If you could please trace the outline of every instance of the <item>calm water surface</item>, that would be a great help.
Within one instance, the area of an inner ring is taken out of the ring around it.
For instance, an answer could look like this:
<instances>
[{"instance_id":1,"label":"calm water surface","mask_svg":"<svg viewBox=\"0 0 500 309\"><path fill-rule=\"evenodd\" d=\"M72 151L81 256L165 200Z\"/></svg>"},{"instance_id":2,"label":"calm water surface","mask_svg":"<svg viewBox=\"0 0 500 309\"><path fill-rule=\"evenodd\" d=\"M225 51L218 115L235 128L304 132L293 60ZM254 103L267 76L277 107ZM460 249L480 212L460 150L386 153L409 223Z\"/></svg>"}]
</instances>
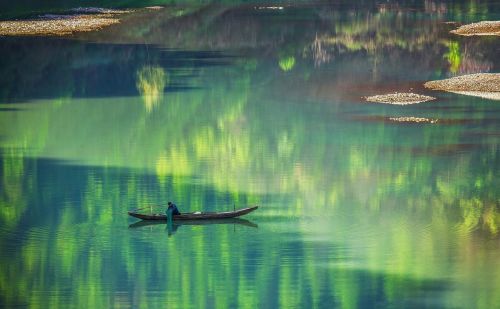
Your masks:
<instances>
[{"instance_id":1,"label":"calm water surface","mask_svg":"<svg viewBox=\"0 0 500 309\"><path fill-rule=\"evenodd\" d=\"M496 308L500 302L500 105L497 101L423 89L422 82L468 73L500 71L500 41L496 38L461 38L447 33L456 26L444 22L500 19L500 9L495 2L468 1L451 3L427 1L423 4L304 4L274 9L251 5L199 5L168 7L159 11L142 11L125 18L120 25L68 38L0 38L0 307L67 308L123 307L214 308ZM168 200L174 200L182 211L221 211L253 204L262 206L243 221L223 224L187 225L141 224L126 215L126 210L143 206L159 211ZM436 101L406 106L365 103L363 96L408 90L437 97ZM438 123L396 123L389 118L404 116L438 119ZM11 15L30 14L29 10L16 7Z\"/></svg>"}]
</instances>

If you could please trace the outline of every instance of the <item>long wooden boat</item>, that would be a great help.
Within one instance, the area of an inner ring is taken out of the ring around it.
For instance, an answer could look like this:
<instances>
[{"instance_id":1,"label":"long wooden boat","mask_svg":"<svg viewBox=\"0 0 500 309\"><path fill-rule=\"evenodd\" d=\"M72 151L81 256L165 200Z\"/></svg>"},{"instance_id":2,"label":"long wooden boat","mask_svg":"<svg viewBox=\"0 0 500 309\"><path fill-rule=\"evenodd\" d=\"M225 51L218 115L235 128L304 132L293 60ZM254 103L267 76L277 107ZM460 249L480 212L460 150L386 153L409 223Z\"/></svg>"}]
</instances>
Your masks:
<instances>
[{"instance_id":1,"label":"long wooden boat","mask_svg":"<svg viewBox=\"0 0 500 309\"><path fill-rule=\"evenodd\" d=\"M175 221L180 220L207 220L214 219L235 218L249 213L257 209L259 206L253 206L251 207L243 208L232 211L220 212L202 212L182 213L179 215L174 215L172 219ZM144 220L167 220L167 217L165 213L146 214L142 214L138 211L141 209L135 209L137 210L127 211L130 216Z\"/></svg>"}]
</instances>

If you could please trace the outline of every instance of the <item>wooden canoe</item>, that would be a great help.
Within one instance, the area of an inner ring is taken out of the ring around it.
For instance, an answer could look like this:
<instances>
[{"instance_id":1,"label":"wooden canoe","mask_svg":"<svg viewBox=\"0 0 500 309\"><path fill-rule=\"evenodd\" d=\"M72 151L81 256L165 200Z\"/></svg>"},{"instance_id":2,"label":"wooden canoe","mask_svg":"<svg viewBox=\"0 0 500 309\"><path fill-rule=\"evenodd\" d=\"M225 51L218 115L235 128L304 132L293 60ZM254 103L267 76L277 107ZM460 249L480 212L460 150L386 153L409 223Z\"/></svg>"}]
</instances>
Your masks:
<instances>
[{"instance_id":1,"label":"wooden canoe","mask_svg":"<svg viewBox=\"0 0 500 309\"><path fill-rule=\"evenodd\" d=\"M251 207L243 208L232 211L222 212L204 212L182 213L179 215L174 215L172 219L175 221L180 220L205 220L216 219L233 218L241 216L249 213L257 209L259 206L255 206ZM137 211L137 210L127 211L130 216L144 220L167 220L167 217L165 213L147 214L142 214Z\"/></svg>"}]
</instances>

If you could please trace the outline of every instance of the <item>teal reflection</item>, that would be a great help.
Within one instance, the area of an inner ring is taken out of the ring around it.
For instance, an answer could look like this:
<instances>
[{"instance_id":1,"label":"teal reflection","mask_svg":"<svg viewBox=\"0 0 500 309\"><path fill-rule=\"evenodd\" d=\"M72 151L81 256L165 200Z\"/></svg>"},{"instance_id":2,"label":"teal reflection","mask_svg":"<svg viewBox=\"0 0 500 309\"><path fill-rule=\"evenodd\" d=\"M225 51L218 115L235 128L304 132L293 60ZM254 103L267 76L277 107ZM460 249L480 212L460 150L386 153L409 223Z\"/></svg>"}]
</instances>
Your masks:
<instances>
[{"instance_id":1,"label":"teal reflection","mask_svg":"<svg viewBox=\"0 0 500 309\"><path fill-rule=\"evenodd\" d=\"M138 33L124 30L119 37L102 31L93 38L100 44L56 39L47 44L37 39L2 39L2 66L0 124L0 307L180 307L184 308L269 307L325 307L360 308L378 304L382 307L441 307L490 308L499 303L497 240L500 222L498 166L499 107L487 100L437 92L437 101L405 107L364 103L362 96L414 87L424 80L442 78L478 66L494 71L497 43L487 39L470 42L449 40L443 20L448 16L479 16L464 9L466 2L451 6L432 5L412 11L390 6L356 11L289 8L276 12L265 9L211 7L173 19L150 19L143 36L156 46L137 45ZM172 199L185 211L220 211L251 204L263 205L243 221L180 226L150 225L133 221L125 214L128 209L153 205L160 211ZM390 118L411 116L439 119L437 123L396 123ZM186 50L164 50L170 45L178 45ZM477 4L487 15L489 5ZM249 31L247 37L231 31ZM113 44L115 36L126 43Z\"/></svg>"}]
</instances>

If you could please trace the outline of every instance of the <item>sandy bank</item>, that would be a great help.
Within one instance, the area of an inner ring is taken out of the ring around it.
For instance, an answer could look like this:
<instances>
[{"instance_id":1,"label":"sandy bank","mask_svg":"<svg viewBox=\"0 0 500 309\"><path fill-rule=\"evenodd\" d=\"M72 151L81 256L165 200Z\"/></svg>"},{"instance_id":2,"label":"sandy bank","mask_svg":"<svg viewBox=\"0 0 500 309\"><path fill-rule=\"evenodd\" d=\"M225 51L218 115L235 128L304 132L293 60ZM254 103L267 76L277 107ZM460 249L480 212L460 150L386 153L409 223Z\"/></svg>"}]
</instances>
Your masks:
<instances>
[{"instance_id":1,"label":"sandy bank","mask_svg":"<svg viewBox=\"0 0 500 309\"><path fill-rule=\"evenodd\" d=\"M83 12L86 14L62 15L46 15L37 19L27 20L0 21L0 35L9 36L59 36L70 35L79 32L84 32L100 30L104 27L119 23L120 21L118 16L129 12L121 10L104 10L100 13L94 14L87 14L95 12L94 7L87 10L79 8L77 12Z\"/></svg>"},{"instance_id":2,"label":"sandy bank","mask_svg":"<svg viewBox=\"0 0 500 309\"><path fill-rule=\"evenodd\" d=\"M464 25L454 30L450 31L450 33L466 36L470 36L479 35L477 36L493 35L500 36L500 21L483 21L481 22Z\"/></svg>"},{"instance_id":3,"label":"sandy bank","mask_svg":"<svg viewBox=\"0 0 500 309\"><path fill-rule=\"evenodd\" d=\"M454 77L448 79L425 82L424 87L434 90L439 90L457 93L460 94L474 96L496 100L500 100L500 73L479 73L477 74L472 74Z\"/></svg>"},{"instance_id":4,"label":"sandy bank","mask_svg":"<svg viewBox=\"0 0 500 309\"><path fill-rule=\"evenodd\" d=\"M403 105L414 104L436 99L433 97L422 95L411 93L402 93L396 92L390 94L370 96L365 98L367 101L372 102L390 104L399 105Z\"/></svg>"},{"instance_id":5,"label":"sandy bank","mask_svg":"<svg viewBox=\"0 0 500 309\"><path fill-rule=\"evenodd\" d=\"M479 73L473 74L464 75L442 80L433 81L425 82L424 87L434 90L455 91L472 91L495 92L500 92L500 73Z\"/></svg>"}]
</instances>

